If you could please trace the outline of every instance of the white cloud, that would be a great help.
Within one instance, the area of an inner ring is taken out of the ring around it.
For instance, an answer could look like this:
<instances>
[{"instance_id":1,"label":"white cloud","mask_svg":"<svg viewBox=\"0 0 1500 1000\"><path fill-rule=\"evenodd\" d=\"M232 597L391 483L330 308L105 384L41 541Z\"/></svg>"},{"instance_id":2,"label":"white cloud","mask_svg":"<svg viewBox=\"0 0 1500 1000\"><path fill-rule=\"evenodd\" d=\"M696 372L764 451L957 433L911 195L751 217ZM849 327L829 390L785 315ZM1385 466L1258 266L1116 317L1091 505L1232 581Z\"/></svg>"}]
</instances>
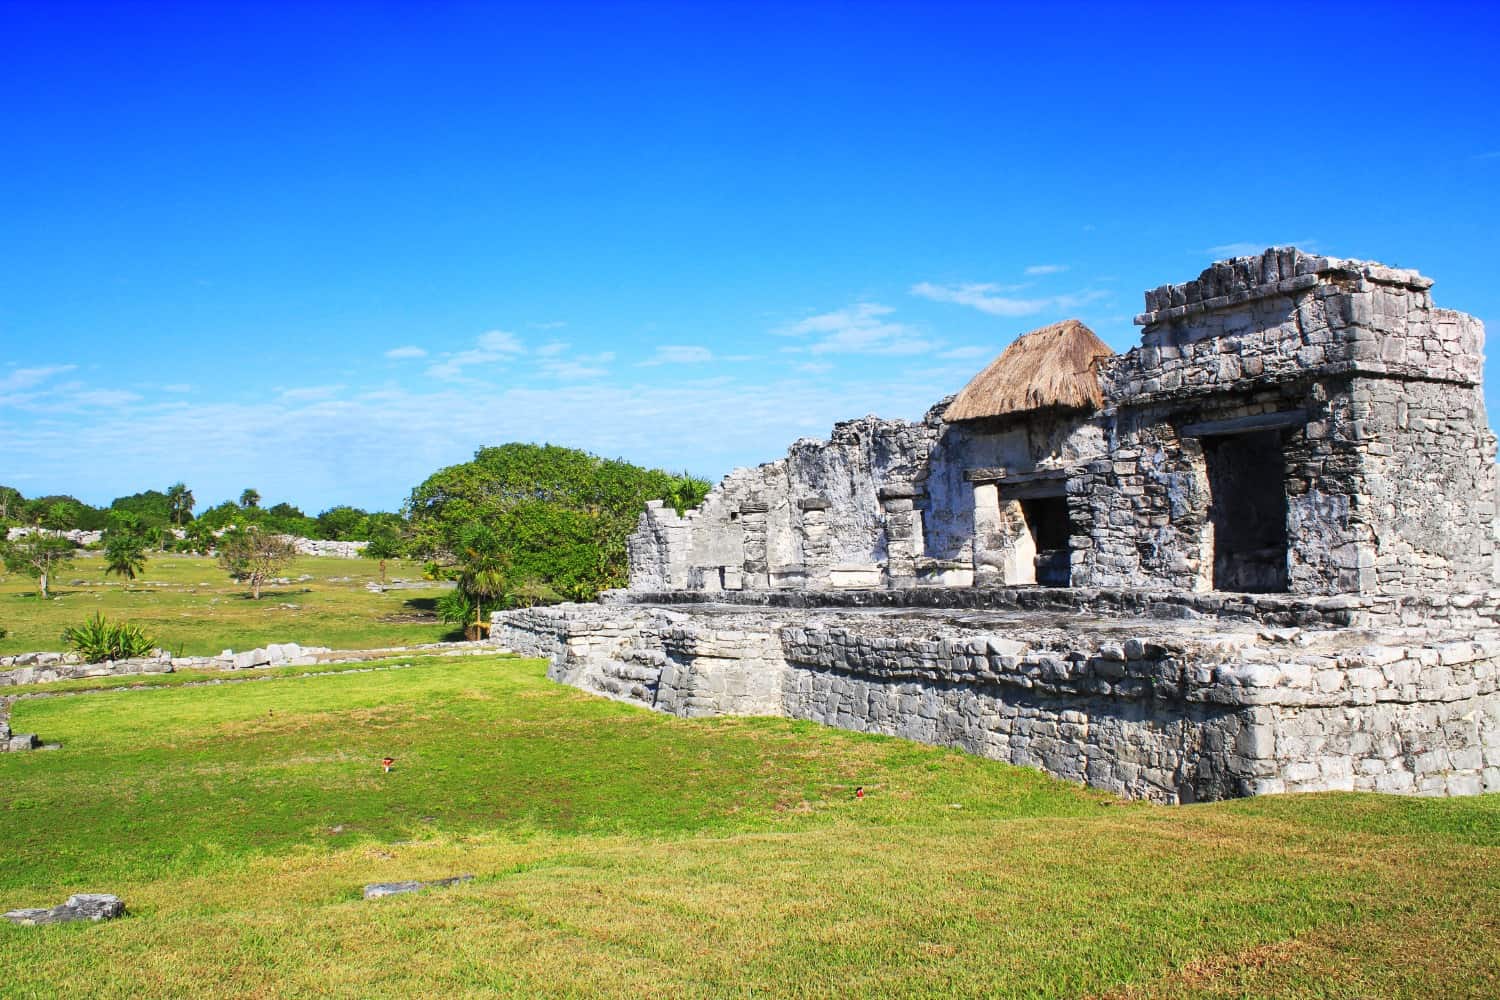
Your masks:
<instances>
[{"instance_id":1,"label":"white cloud","mask_svg":"<svg viewBox=\"0 0 1500 1000\"><path fill-rule=\"evenodd\" d=\"M326 400L336 395L346 387L342 384L301 387L278 390L278 398L283 401L309 401Z\"/></svg>"},{"instance_id":2,"label":"white cloud","mask_svg":"<svg viewBox=\"0 0 1500 1000\"><path fill-rule=\"evenodd\" d=\"M969 283L949 285L939 285L922 281L911 288L911 294L934 301L954 303L971 307L991 315L1006 317L1018 317L1034 315L1046 311L1064 311L1071 310L1106 296L1106 292L1092 291L1047 297L1019 298L1001 294L1006 288L992 283Z\"/></svg>"},{"instance_id":3,"label":"white cloud","mask_svg":"<svg viewBox=\"0 0 1500 1000\"><path fill-rule=\"evenodd\" d=\"M541 375L565 382L593 381L607 376L611 371L607 366L613 362L616 356L614 352L602 352L592 355L582 355L570 358L550 357L540 362L537 369Z\"/></svg>"},{"instance_id":4,"label":"white cloud","mask_svg":"<svg viewBox=\"0 0 1500 1000\"><path fill-rule=\"evenodd\" d=\"M396 360L422 358L427 356L427 351L421 347L408 345L395 348L384 352L385 358Z\"/></svg>"},{"instance_id":5,"label":"white cloud","mask_svg":"<svg viewBox=\"0 0 1500 1000\"><path fill-rule=\"evenodd\" d=\"M77 406L94 407L115 407L139 401L143 398L137 393L125 390L95 389L85 389L70 393L68 402Z\"/></svg>"},{"instance_id":6,"label":"white cloud","mask_svg":"<svg viewBox=\"0 0 1500 1000\"><path fill-rule=\"evenodd\" d=\"M654 366L666 364L698 364L714 361L714 355L709 348L698 345L659 345L654 356L640 363L643 366Z\"/></svg>"},{"instance_id":7,"label":"white cloud","mask_svg":"<svg viewBox=\"0 0 1500 1000\"><path fill-rule=\"evenodd\" d=\"M545 330L559 329L567 326L567 323L563 321L549 321L547 322L534 322L526 324L532 329Z\"/></svg>"},{"instance_id":8,"label":"white cloud","mask_svg":"<svg viewBox=\"0 0 1500 1000\"><path fill-rule=\"evenodd\" d=\"M990 348L975 346L963 346L939 352L937 357L950 360L967 359L988 356L995 352Z\"/></svg>"},{"instance_id":9,"label":"white cloud","mask_svg":"<svg viewBox=\"0 0 1500 1000\"><path fill-rule=\"evenodd\" d=\"M832 312L812 316L775 331L779 335L791 337L809 337L812 341L804 348L791 349L815 354L842 353L889 355L918 354L938 346L908 325L883 319L894 311L892 307L866 302Z\"/></svg>"},{"instance_id":10,"label":"white cloud","mask_svg":"<svg viewBox=\"0 0 1500 1000\"><path fill-rule=\"evenodd\" d=\"M525 353L525 348L515 334L500 330L491 330L481 335L477 340L480 350L502 354L516 354Z\"/></svg>"},{"instance_id":11,"label":"white cloud","mask_svg":"<svg viewBox=\"0 0 1500 1000\"><path fill-rule=\"evenodd\" d=\"M832 371L834 367L831 363L823 362L807 362L796 365L794 370L802 373L811 374L820 374Z\"/></svg>"},{"instance_id":12,"label":"white cloud","mask_svg":"<svg viewBox=\"0 0 1500 1000\"><path fill-rule=\"evenodd\" d=\"M31 388L40 384L56 375L76 370L77 366L69 364L28 368L17 368L0 379L0 393L9 393Z\"/></svg>"},{"instance_id":13,"label":"white cloud","mask_svg":"<svg viewBox=\"0 0 1500 1000\"><path fill-rule=\"evenodd\" d=\"M553 341L535 349L534 354L540 357L551 357L556 356L566 351L570 345L564 342L557 341Z\"/></svg>"},{"instance_id":14,"label":"white cloud","mask_svg":"<svg viewBox=\"0 0 1500 1000\"><path fill-rule=\"evenodd\" d=\"M1029 266L1024 269L1024 273L1029 276L1042 276L1055 274L1064 272L1068 270L1068 265L1063 265L1048 264L1044 265L1035 265Z\"/></svg>"},{"instance_id":15,"label":"white cloud","mask_svg":"<svg viewBox=\"0 0 1500 1000\"><path fill-rule=\"evenodd\" d=\"M465 381L465 369L512 360L517 356L525 353L525 347L515 334L500 330L491 330L477 337L476 348L445 355L443 360L429 366L425 372L431 377L447 381Z\"/></svg>"},{"instance_id":16,"label":"white cloud","mask_svg":"<svg viewBox=\"0 0 1500 1000\"><path fill-rule=\"evenodd\" d=\"M32 472L41 491L72 492L98 503L139 490L144 483L186 480L205 505L254 483L264 494L317 510L340 502L392 510L413 486L441 467L466 460L481 445L547 440L649 465L690 469L715 479L734 466L771 460L812 427L825 433L835 420L866 412L915 418L932 402L962 385L962 377L932 381L899 369L870 378L815 380L792 374L751 384L721 378L674 380L660 385L591 381L531 384L525 379L483 394L440 383L421 383L425 387L386 386L333 399L282 399L249 386L238 401L210 394L166 406L145 399L106 409L46 410L24 420L0 420L0 467ZM88 440L92 460L82 472L76 462L76 442Z\"/></svg>"},{"instance_id":17,"label":"white cloud","mask_svg":"<svg viewBox=\"0 0 1500 1000\"><path fill-rule=\"evenodd\" d=\"M188 393L193 391L193 385L185 383L174 383L161 386L161 391L171 393Z\"/></svg>"}]
</instances>

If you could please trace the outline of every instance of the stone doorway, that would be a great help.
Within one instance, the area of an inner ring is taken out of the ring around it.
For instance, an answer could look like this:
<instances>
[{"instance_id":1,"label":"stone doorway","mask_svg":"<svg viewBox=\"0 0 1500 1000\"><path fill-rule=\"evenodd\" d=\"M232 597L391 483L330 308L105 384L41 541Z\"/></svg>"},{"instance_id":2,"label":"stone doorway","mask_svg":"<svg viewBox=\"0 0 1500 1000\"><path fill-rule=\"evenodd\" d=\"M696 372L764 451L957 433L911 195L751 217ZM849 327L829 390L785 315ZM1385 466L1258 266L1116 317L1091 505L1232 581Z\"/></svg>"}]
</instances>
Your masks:
<instances>
[{"instance_id":1,"label":"stone doorway","mask_svg":"<svg viewBox=\"0 0 1500 1000\"><path fill-rule=\"evenodd\" d=\"M1071 563L1069 545L1071 531L1066 495L1059 494L1048 496L1037 496L1020 500L1021 509L1035 548L1034 565L1034 582L1042 586L1065 587L1070 585Z\"/></svg>"},{"instance_id":2,"label":"stone doorway","mask_svg":"<svg viewBox=\"0 0 1500 1000\"><path fill-rule=\"evenodd\" d=\"M1282 431L1268 430L1201 438L1210 494L1209 519L1213 529L1213 589L1236 592L1286 592L1288 588L1287 559L1288 555L1286 478Z\"/></svg>"}]
</instances>

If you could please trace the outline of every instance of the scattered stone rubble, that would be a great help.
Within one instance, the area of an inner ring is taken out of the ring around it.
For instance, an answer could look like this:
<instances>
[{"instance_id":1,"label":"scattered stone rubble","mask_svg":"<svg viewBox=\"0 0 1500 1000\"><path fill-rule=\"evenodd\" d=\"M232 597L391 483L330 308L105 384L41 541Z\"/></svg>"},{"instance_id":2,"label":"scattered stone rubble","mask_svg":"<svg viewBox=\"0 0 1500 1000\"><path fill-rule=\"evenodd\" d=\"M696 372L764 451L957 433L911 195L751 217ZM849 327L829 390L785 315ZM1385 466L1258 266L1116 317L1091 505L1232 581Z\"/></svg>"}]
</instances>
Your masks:
<instances>
[{"instance_id":1,"label":"scattered stone rubble","mask_svg":"<svg viewBox=\"0 0 1500 1000\"><path fill-rule=\"evenodd\" d=\"M65 903L49 908L34 908L13 910L3 914L4 918L16 924L27 926L35 926L82 921L96 922L118 918L125 914L125 905L119 897L114 895L88 893L71 895Z\"/></svg>"},{"instance_id":2,"label":"scattered stone rubble","mask_svg":"<svg viewBox=\"0 0 1500 1000\"><path fill-rule=\"evenodd\" d=\"M554 679L679 715L776 714L962 748L1131 796L1178 802L1277 792L1347 789L1442 795L1500 791L1500 598L1496 585L1495 437L1488 426L1480 383L1483 327L1475 318L1433 306L1426 277L1377 264L1307 255L1288 248L1217 263L1193 281L1147 292L1141 346L1115 356L1077 322L1021 337L960 394L961 408L942 400L918 423L869 417L837 425L829 441L798 440L783 460L730 473L694 512L650 504L629 544L630 586L602 603L496 613L493 635L511 649L551 658Z\"/></svg>"},{"instance_id":3,"label":"scattered stone rubble","mask_svg":"<svg viewBox=\"0 0 1500 1000\"><path fill-rule=\"evenodd\" d=\"M365 541L342 541L304 538L295 536L282 536L291 542L299 554L343 558L359 558L369 543ZM30 527L12 527L7 530L7 539L12 540L34 533L41 533L65 538L80 546L98 545L102 540L103 531L59 530ZM185 537L185 532L175 528L171 533L180 540Z\"/></svg>"},{"instance_id":4,"label":"scattered stone rubble","mask_svg":"<svg viewBox=\"0 0 1500 1000\"><path fill-rule=\"evenodd\" d=\"M173 657L165 653L146 658L86 664L76 655L51 652L26 653L0 658L0 674L0 689L11 686L41 684L78 678L172 673L181 669L245 672L268 667L350 663L396 656L406 653L454 657L508 652L489 639L475 641L445 642L367 650L333 650L327 647L304 647L294 643L272 644L239 653L227 649L217 657ZM0 752L32 750L42 745L34 734L12 734L9 725L10 706L17 697L32 697L41 695L0 696Z\"/></svg>"}]
</instances>

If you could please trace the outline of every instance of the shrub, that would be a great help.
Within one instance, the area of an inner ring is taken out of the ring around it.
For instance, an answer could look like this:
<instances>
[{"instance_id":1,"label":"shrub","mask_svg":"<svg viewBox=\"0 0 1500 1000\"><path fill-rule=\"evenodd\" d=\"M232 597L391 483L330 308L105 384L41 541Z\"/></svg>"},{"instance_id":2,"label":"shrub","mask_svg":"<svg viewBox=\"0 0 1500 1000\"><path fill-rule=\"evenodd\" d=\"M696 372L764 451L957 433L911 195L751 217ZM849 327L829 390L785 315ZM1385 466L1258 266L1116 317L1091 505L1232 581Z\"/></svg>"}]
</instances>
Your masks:
<instances>
[{"instance_id":1,"label":"shrub","mask_svg":"<svg viewBox=\"0 0 1500 1000\"><path fill-rule=\"evenodd\" d=\"M64 628L61 638L90 663L148 656L157 646L156 641L147 635L141 627L123 622L110 622L97 613L81 626Z\"/></svg>"}]
</instances>

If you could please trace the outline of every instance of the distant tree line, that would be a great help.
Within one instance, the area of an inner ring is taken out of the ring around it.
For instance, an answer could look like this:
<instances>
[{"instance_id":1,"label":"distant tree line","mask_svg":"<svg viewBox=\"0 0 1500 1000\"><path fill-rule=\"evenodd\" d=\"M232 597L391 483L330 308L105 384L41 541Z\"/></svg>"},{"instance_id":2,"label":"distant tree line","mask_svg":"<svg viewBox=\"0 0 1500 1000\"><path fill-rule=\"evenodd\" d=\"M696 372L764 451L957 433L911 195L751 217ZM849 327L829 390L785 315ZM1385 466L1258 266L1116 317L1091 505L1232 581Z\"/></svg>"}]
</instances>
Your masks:
<instances>
[{"instance_id":1,"label":"distant tree line","mask_svg":"<svg viewBox=\"0 0 1500 1000\"><path fill-rule=\"evenodd\" d=\"M233 525L254 526L264 531L315 539L399 543L405 534L406 522L400 513L372 512L348 505L334 506L313 517L285 501L263 509L259 492L251 488L243 491L238 502L228 500L195 514L196 502L192 491L183 483L175 483L164 491L152 489L114 499L108 507L94 507L70 495L52 495L29 498L13 487L0 486L0 527L32 526L53 530L104 531L123 519L159 547L171 547L172 528L189 533L189 546Z\"/></svg>"},{"instance_id":2,"label":"distant tree line","mask_svg":"<svg viewBox=\"0 0 1500 1000\"><path fill-rule=\"evenodd\" d=\"M250 582L253 593L292 552L276 536L367 542L365 555L379 559L410 557L426 560L429 576L456 580L459 586L444 602L443 615L456 623L480 622L489 609L567 600L584 601L627 582L626 542L648 500L664 500L680 511L699 505L710 488L708 481L686 473L676 474L552 445L510 444L479 449L471 461L438 470L413 490L400 513L372 512L348 505L334 506L312 517L286 501L265 508L258 490L247 488L238 497L197 512L194 493L182 482L114 499L107 508L94 507L66 494L27 498L16 488L0 486L0 529L27 525L57 531L101 531L106 571L131 581L145 571L149 549L215 552L232 577ZM72 559L72 544L54 536L34 535L0 546L6 569L35 577L45 598L48 580Z\"/></svg>"}]
</instances>

